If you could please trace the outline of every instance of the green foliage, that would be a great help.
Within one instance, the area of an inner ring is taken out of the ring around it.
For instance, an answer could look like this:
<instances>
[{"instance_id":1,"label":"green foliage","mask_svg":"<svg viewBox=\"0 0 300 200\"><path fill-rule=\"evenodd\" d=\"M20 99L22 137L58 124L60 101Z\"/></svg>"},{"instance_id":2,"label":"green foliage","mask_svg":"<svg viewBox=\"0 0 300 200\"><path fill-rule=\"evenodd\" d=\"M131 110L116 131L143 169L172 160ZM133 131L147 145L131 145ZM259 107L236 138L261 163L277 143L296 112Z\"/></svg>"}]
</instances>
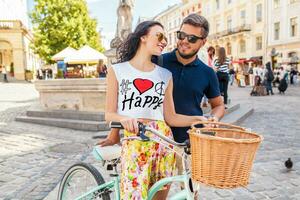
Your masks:
<instances>
[{"instance_id":1,"label":"green foliage","mask_svg":"<svg viewBox=\"0 0 300 200\"><path fill-rule=\"evenodd\" d=\"M100 43L99 35L96 29L97 25L97 20L90 18L85 0L35 0L35 7L30 16L32 20L34 33L34 40L32 47L36 53L48 63L52 63L51 57L60 51L69 46L77 49L87 44L103 53L104 49Z\"/></svg>"}]
</instances>

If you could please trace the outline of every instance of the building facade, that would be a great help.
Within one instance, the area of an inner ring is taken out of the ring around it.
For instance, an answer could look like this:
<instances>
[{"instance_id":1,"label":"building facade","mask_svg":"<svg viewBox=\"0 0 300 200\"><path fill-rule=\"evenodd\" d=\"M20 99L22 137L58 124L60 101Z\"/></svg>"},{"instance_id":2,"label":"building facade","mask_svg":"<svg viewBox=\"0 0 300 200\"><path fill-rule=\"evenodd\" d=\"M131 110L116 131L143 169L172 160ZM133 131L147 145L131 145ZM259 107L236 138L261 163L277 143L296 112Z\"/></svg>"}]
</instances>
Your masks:
<instances>
[{"instance_id":1,"label":"building facade","mask_svg":"<svg viewBox=\"0 0 300 200\"><path fill-rule=\"evenodd\" d=\"M268 14L267 18L268 24L267 28L268 34L268 38L267 55L272 61L275 67L281 64L285 65L297 67L300 71L300 63L299 65L300 57L300 4L300 0L270 0L268 6Z\"/></svg>"},{"instance_id":2,"label":"building facade","mask_svg":"<svg viewBox=\"0 0 300 200\"><path fill-rule=\"evenodd\" d=\"M171 6L167 9L155 16L155 17L152 19L160 22L164 25L166 33L168 40L168 45L165 50L170 51L177 47L176 40L177 42L176 33L180 28L181 23L183 18L187 16L192 13L196 13L201 14L201 5L200 1L196 0L182 0L182 2L178 4Z\"/></svg>"},{"instance_id":3,"label":"building facade","mask_svg":"<svg viewBox=\"0 0 300 200\"><path fill-rule=\"evenodd\" d=\"M203 0L203 14L208 20L210 24L210 33L208 39L207 46L224 47L228 56L234 61L232 62L243 64L244 61L251 61L255 62L265 60L266 58L266 33L264 30L266 26L266 16L265 18L266 5L264 0Z\"/></svg>"},{"instance_id":4,"label":"building facade","mask_svg":"<svg viewBox=\"0 0 300 200\"><path fill-rule=\"evenodd\" d=\"M34 72L42 66L42 61L33 52L30 47L30 44L33 39L33 36L30 32L28 28L27 3L26 0L2 0L0 7L0 62L1 70L4 66L11 76L13 76L18 80L25 80L25 71L28 70Z\"/></svg>"},{"instance_id":5,"label":"building facade","mask_svg":"<svg viewBox=\"0 0 300 200\"><path fill-rule=\"evenodd\" d=\"M181 15L181 8L182 4L178 4L171 6L166 10L160 13L156 16L153 19L153 20L158 21L163 25L165 30L166 36L168 40L168 44L166 48L165 47L165 51L170 51L176 47L176 33L179 29L182 18Z\"/></svg>"}]
</instances>

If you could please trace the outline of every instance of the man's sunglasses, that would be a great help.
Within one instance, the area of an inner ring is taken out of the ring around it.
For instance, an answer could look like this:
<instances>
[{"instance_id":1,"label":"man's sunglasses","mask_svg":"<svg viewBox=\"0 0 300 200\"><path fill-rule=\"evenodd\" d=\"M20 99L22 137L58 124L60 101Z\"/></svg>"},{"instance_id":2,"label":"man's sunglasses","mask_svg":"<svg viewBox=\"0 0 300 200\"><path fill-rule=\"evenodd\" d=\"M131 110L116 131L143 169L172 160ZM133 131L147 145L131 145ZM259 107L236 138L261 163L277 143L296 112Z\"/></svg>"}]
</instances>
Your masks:
<instances>
[{"instance_id":1,"label":"man's sunglasses","mask_svg":"<svg viewBox=\"0 0 300 200\"><path fill-rule=\"evenodd\" d=\"M177 31L177 39L182 40L184 40L186 37L189 43L195 43L200 39L202 40L206 38L202 37L200 37L193 35L189 35L184 32L180 31Z\"/></svg>"},{"instance_id":2,"label":"man's sunglasses","mask_svg":"<svg viewBox=\"0 0 300 200\"><path fill-rule=\"evenodd\" d=\"M163 33L159 32L157 32L156 35L158 39L159 42L163 42L161 41L165 40L167 44L168 41L167 38Z\"/></svg>"}]
</instances>

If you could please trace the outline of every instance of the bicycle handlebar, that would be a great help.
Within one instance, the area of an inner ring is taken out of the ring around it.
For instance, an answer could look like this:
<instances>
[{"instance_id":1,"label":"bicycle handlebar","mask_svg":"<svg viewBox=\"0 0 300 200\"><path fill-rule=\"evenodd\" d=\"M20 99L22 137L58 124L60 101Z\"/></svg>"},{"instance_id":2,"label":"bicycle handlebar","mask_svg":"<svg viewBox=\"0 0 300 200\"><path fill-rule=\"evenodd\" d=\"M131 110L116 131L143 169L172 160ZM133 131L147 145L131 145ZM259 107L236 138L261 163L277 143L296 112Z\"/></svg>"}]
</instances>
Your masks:
<instances>
[{"instance_id":1,"label":"bicycle handlebar","mask_svg":"<svg viewBox=\"0 0 300 200\"><path fill-rule=\"evenodd\" d=\"M189 141L186 141L182 143L179 143L163 135L157 130L148 126L145 125L140 122L138 122L138 126L139 130L138 136L144 141L149 141L150 139L149 137L144 134L146 133L144 132L149 131L163 140L175 146L184 147L188 147L189 149ZM125 129L124 128L120 122L110 122L109 128Z\"/></svg>"}]
</instances>

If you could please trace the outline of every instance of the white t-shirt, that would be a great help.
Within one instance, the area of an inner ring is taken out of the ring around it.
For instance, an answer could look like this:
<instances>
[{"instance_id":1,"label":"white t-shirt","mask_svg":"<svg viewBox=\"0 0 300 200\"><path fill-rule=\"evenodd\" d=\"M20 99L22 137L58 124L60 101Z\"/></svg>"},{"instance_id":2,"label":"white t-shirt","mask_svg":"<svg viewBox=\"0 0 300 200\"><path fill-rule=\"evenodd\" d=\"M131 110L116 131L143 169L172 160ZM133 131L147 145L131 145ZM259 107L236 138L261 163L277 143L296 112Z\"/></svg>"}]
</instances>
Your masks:
<instances>
[{"instance_id":1,"label":"white t-shirt","mask_svg":"<svg viewBox=\"0 0 300 200\"><path fill-rule=\"evenodd\" d=\"M153 71L148 72L144 72L137 69L131 66L129 62L122 62L124 63L119 63L112 66L116 76L118 83L118 114L130 117L136 118L140 118L156 120L164 120L163 111L163 102L166 89L172 77L171 72L166 69L156 65Z\"/></svg>"},{"instance_id":2,"label":"white t-shirt","mask_svg":"<svg viewBox=\"0 0 300 200\"><path fill-rule=\"evenodd\" d=\"M253 75L255 76L259 76L259 68L258 67L254 67L253 70Z\"/></svg>"}]
</instances>

